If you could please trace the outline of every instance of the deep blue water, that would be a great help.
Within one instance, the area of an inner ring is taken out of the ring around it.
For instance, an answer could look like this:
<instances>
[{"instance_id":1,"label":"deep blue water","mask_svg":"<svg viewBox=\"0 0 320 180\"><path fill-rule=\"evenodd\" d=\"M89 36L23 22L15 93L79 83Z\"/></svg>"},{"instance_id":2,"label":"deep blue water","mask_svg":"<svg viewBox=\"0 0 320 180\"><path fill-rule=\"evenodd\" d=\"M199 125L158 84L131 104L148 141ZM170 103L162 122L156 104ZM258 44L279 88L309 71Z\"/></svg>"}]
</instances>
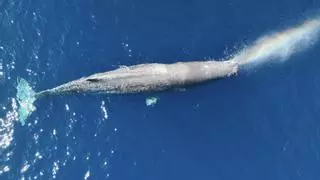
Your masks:
<instances>
[{"instance_id":1,"label":"deep blue water","mask_svg":"<svg viewBox=\"0 0 320 180\"><path fill-rule=\"evenodd\" d=\"M0 156L0 179L86 179L108 179L123 180L130 179L143 180L172 179L231 180L235 179L258 180L313 180L320 179L320 100L319 43L305 52L294 56L287 63L267 65L250 72L242 72L237 76L188 89L184 92L171 91L158 93L114 96L87 96L81 95L57 97L50 97L36 102L37 110L29 117L25 126L21 126L19 122L9 122L9 129L0 131L1 138L12 130L12 139L6 146L1 143ZM233 51L235 47L254 40L265 33L289 26L309 16L316 14L320 6L320 1L312 0L275 0L263 1L245 0L241 1L209 0L199 1L193 0L131 1L114 0L96 1L74 0L24 1L0 0L0 56L5 76L0 85L0 100L2 117L11 110L11 99L15 97L16 77L21 76L28 80L36 90L50 88L65 82L98 72L109 70L123 64L128 65L140 63L157 62L167 63L176 61L199 60L211 58L220 59ZM158 103L153 107L146 106L145 99L149 96L159 97Z\"/></svg>"}]
</instances>

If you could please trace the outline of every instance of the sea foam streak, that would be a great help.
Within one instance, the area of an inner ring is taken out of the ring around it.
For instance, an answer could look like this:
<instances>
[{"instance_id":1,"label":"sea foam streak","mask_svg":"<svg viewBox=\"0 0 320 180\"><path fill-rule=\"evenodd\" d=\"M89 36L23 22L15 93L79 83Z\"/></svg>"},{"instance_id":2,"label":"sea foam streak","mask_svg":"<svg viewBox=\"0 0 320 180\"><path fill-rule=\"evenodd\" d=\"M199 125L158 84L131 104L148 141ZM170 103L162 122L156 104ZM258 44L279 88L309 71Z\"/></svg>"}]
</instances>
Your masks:
<instances>
[{"instance_id":1,"label":"sea foam streak","mask_svg":"<svg viewBox=\"0 0 320 180\"><path fill-rule=\"evenodd\" d=\"M291 28L281 32L273 33L269 35L264 36L260 38L251 45L245 48L233 57L232 61L233 60L238 62L240 66L250 65L248 66L257 65L273 60L277 60L284 61L288 59L292 55L295 53L306 49L312 45L317 41L319 35L320 29L320 19L313 19L305 22L302 25Z\"/></svg>"}]
</instances>

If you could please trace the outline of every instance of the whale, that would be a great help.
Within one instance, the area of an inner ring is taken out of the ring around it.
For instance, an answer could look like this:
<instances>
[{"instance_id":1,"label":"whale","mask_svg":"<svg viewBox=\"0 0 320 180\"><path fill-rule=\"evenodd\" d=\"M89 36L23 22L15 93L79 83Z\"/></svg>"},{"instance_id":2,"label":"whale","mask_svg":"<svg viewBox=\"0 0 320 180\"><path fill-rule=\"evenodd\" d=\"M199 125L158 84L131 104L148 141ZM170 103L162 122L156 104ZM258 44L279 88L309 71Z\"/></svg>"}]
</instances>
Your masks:
<instances>
[{"instance_id":1,"label":"whale","mask_svg":"<svg viewBox=\"0 0 320 180\"><path fill-rule=\"evenodd\" d=\"M31 85L23 78L18 77L16 89L17 89L16 98L18 106L18 115L21 125L25 124L26 120L32 112L36 110L34 103L37 100L45 97L57 95L81 94L128 94L169 90L175 88L185 90L186 85L193 85L212 80L230 77L230 76L238 74L240 63L234 60L227 60L221 61L209 60L207 61L196 61L178 62L169 64L157 63L152 63L140 64L129 66L121 66L113 70L94 74L64 83L53 88L40 91L34 91Z\"/></svg>"},{"instance_id":2,"label":"whale","mask_svg":"<svg viewBox=\"0 0 320 180\"><path fill-rule=\"evenodd\" d=\"M81 93L96 93L119 94L125 94L156 91L162 91L177 87L178 90L183 86L199 84L211 80L225 78L236 74L240 71L250 71L258 66L268 63L279 62L285 62L293 55L305 50L315 44L319 38L320 34L320 19L317 17L308 20L297 26L289 28L283 31L268 33L249 44L220 61L211 60L205 61L192 61L178 62L169 64L155 63L151 63L128 66L121 66L116 69L83 77L46 90L36 92L26 79L18 77L16 85L16 98L18 106L18 116L22 126L30 114L37 109L33 103L38 99L52 95L59 95Z\"/></svg>"},{"instance_id":3,"label":"whale","mask_svg":"<svg viewBox=\"0 0 320 180\"><path fill-rule=\"evenodd\" d=\"M186 85L196 84L207 81L231 76L238 72L238 64L234 61L217 61L212 60L208 61L201 61L179 62L169 64L155 63L141 64L130 66L121 66L117 69L105 72L93 74L92 75L68 82L53 88L44 90L36 93L36 99L50 95L56 95L80 93L95 93L118 94L128 94L144 92L161 91L176 87L182 87Z\"/></svg>"}]
</instances>

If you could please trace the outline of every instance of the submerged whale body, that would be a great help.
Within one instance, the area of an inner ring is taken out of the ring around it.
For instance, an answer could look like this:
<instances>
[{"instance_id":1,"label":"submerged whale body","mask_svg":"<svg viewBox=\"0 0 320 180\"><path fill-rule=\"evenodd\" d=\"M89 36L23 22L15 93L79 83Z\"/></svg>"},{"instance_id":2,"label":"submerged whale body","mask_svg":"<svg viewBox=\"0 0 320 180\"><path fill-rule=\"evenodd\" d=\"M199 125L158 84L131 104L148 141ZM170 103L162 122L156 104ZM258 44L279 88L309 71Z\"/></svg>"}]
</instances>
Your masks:
<instances>
[{"instance_id":1,"label":"submerged whale body","mask_svg":"<svg viewBox=\"0 0 320 180\"><path fill-rule=\"evenodd\" d=\"M82 93L86 92L101 93L115 94L136 93L150 91L162 91L174 87L198 83L228 76L235 74L238 70L238 64L233 61L194 61L192 62L179 62L171 64L162 64L158 63L142 64L131 66L123 66L114 70L95 74L72 81L61 85L54 88L38 92L36 95L37 98L49 95L58 95L70 93Z\"/></svg>"}]
</instances>

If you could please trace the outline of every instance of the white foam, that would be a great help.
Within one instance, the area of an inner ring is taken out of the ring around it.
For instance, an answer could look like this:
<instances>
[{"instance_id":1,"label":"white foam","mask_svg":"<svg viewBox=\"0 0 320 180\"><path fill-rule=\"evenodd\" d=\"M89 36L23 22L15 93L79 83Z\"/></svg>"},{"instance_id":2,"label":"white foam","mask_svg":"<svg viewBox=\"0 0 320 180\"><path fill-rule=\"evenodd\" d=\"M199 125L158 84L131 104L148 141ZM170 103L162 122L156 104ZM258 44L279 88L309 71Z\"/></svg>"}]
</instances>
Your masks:
<instances>
[{"instance_id":1,"label":"white foam","mask_svg":"<svg viewBox=\"0 0 320 180\"><path fill-rule=\"evenodd\" d=\"M147 106L153 106L158 102L159 98L155 97L150 97L146 98L145 102Z\"/></svg>"},{"instance_id":2,"label":"white foam","mask_svg":"<svg viewBox=\"0 0 320 180\"><path fill-rule=\"evenodd\" d=\"M106 107L105 101L103 101L102 100L101 105L100 107L104 115L104 119L108 119L108 115Z\"/></svg>"},{"instance_id":3,"label":"white foam","mask_svg":"<svg viewBox=\"0 0 320 180\"><path fill-rule=\"evenodd\" d=\"M26 161L23 166L21 170L19 171L23 174L24 173L29 169L30 165L30 163L29 165L27 161Z\"/></svg>"},{"instance_id":4,"label":"white foam","mask_svg":"<svg viewBox=\"0 0 320 180\"><path fill-rule=\"evenodd\" d=\"M85 173L84 180L87 180L90 176L90 171L89 170Z\"/></svg>"},{"instance_id":5,"label":"white foam","mask_svg":"<svg viewBox=\"0 0 320 180\"><path fill-rule=\"evenodd\" d=\"M4 76L3 62L2 58L1 60L0 58L0 81L3 81L5 79Z\"/></svg>"},{"instance_id":6,"label":"white foam","mask_svg":"<svg viewBox=\"0 0 320 180\"><path fill-rule=\"evenodd\" d=\"M3 169L3 172L9 172L10 171L10 167L9 166L5 166Z\"/></svg>"},{"instance_id":7,"label":"white foam","mask_svg":"<svg viewBox=\"0 0 320 180\"><path fill-rule=\"evenodd\" d=\"M4 118L0 118L0 149L5 149L10 146L11 143L13 139L14 129L14 121L17 121L18 119L17 104L15 99L13 98L11 98L11 104L12 110L7 112ZM7 109L6 107L5 109Z\"/></svg>"},{"instance_id":8,"label":"white foam","mask_svg":"<svg viewBox=\"0 0 320 180\"><path fill-rule=\"evenodd\" d=\"M52 174L52 178L55 179L58 171L59 171L59 164L58 166L59 161L55 161L54 163L53 161Z\"/></svg>"},{"instance_id":9,"label":"white foam","mask_svg":"<svg viewBox=\"0 0 320 180\"><path fill-rule=\"evenodd\" d=\"M68 104L65 104L65 107L66 111L69 111L70 109Z\"/></svg>"}]
</instances>

